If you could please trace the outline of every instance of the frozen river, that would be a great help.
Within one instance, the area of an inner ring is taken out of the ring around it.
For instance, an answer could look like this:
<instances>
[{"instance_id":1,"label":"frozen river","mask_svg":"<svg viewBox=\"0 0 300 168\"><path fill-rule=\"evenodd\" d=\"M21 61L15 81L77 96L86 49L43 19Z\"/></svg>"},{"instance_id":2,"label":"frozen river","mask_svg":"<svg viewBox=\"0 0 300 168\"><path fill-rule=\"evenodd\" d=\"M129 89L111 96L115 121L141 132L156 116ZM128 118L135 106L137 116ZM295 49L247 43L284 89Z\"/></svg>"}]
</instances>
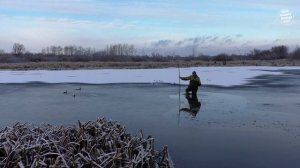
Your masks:
<instances>
[{"instance_id":1,"label":"frozen river","mask_svg":"<svg viewBox=\"0 0 300 168\"><path fill-rule=\"evenodd\" d=\"M37 124L46 123L57 125L69 125L76 124L78 120L85 121L93 120L104 117L116 120L126 127L128 131L134 134L142 129L145 135L152 135L155 139L156 147L161 148L165 145L169 146L172 158L177 167L214 168L225 167L236 168L271 167L275 168L290 167L300 167L300 69L269 69L266 74L249 79L244 84L236 86L221 86L205 85L199 89L197 98L190 99L182 95L186 86L181 86L180 103L179 98L178 85L158 83L128 84L112 84L44 83L27 83L17 82L0 84L0 127L10 126L19 121ZM69 94L62 94L66 89ZM186 112L192 108L194 112ZM186 110L179 111L179 107ZM71 94L76 94L75 99ZM19 72L9 72L17 74ZM208 75L206 80L210 80Z\"/></svg>"}]
</instances>

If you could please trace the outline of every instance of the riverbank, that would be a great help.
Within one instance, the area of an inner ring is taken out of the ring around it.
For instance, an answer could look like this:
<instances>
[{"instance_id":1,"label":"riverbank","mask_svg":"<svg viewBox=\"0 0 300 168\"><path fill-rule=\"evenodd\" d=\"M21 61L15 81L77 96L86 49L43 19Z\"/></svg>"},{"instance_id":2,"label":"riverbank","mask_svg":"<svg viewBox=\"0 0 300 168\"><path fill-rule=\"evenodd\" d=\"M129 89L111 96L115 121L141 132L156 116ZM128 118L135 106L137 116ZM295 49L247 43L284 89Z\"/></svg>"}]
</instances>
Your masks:
<instances>
[{"instance_id":1,"label":"riverbank","mask_svg":"<svg viewBox=\"0 0 300 168\"><path fill-rule=\"evenodd\" d=\"M227 67L236 66L300 66L300 60L294 60L282 59L280 60L249 60L227 61L225 65L223 62L205 61L166 61L163 62L159 61L155 62L151 61L124 62L102 62L98 61L88 62L35 62L13 63L0 63L0 69L3 70L57 70L80 69L145 69L158 68L179 67L177 66L184 67L194 67L199 66L203 67L220 66L229 66Z\"/></svg>"}]
</instances>

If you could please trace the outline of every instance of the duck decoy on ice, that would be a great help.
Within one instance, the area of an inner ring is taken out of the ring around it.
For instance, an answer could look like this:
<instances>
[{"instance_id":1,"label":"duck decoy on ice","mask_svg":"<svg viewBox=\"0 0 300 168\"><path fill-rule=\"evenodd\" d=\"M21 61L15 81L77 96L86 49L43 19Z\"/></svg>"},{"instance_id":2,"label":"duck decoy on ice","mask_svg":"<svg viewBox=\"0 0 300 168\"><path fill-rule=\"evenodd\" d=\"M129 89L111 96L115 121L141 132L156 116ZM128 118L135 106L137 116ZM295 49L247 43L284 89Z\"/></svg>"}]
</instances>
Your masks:
<instances>
[{"instance_id":1,"label":"duck decoy on ice","mask_svg":"<svg viewBox=\"0 0 300 168\"><path fill-rule=\"evenodd\" d=\"M66 94L69 93L67 91L67 90L62 93Z\"/></svg>"},{"instance_id":2,"label":"duck decoy on ice","mask_svg":"<svg viewBox=\"0 0 300 168\"><path fill-rule=\"evenodd\" d=\"M75 99L76 96L74 92L72 95Z\"/></svg>"},{"instance_id":3,"label":"duck decoy on ice","mask_svg":"<svg viewBox=\"0 0 300 168\"><path fill-rule=\"evenodd\" d=\"M75 89L81 91L81 87L77 88Z\"/></svg>"}]
</instances>

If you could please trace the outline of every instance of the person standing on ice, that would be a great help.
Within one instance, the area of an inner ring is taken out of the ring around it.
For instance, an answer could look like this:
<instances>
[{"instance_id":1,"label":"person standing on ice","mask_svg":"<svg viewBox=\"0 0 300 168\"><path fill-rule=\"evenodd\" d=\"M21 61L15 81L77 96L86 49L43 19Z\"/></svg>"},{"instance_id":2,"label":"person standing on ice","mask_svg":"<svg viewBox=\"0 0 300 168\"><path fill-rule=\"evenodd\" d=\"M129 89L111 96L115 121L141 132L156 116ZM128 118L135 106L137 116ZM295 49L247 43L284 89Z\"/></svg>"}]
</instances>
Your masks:
<instances>
[{"instance_id":1,"label":"person standing on ice","mask_svg":"<svg viewBox=\"0 0 300 168\"><path fill-rule=\"evenodd\" d=\"M188 86L186 90L186 94L189 94L190 90L194 96L195 95L197 94L198 86L201 86L201 81L199 77L198 76L194 70L192 73L193 74L187 77L180 77L180 76L178 77L182 80L188 80L190 81Z\"/></svg>"}]
</instances>

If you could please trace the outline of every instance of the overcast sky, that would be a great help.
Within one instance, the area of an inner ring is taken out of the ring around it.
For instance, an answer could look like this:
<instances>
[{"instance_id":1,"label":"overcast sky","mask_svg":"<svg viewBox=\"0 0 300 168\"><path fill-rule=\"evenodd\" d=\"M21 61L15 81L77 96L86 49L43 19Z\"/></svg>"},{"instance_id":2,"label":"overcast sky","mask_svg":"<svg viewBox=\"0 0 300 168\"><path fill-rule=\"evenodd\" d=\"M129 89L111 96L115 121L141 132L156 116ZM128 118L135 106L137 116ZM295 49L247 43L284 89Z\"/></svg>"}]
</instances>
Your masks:
<instances>
[{"instance_id":1,"label":"overcast sky","mask_svg":"<svg viewBox=\"0 0 300 168\"><path fill-rule=\"evenodd\" d=\"M120 43L134 44L143 52L155 51L170 54L187 54L193 52L207 54L215 54L223 52L230 53L243 53L255 48L267 48L274 45L286 45L293 47L299 44L300 40L300 0L251 0L247 1L237 0L155 0L148 1L142 0L21 0L0 0L0 49L10 52L14 42L23 43L28 51L39 52L44 47L52 45L80 45L85 47L104 48L107 44Z\"/></svg>"}]
</instances>

